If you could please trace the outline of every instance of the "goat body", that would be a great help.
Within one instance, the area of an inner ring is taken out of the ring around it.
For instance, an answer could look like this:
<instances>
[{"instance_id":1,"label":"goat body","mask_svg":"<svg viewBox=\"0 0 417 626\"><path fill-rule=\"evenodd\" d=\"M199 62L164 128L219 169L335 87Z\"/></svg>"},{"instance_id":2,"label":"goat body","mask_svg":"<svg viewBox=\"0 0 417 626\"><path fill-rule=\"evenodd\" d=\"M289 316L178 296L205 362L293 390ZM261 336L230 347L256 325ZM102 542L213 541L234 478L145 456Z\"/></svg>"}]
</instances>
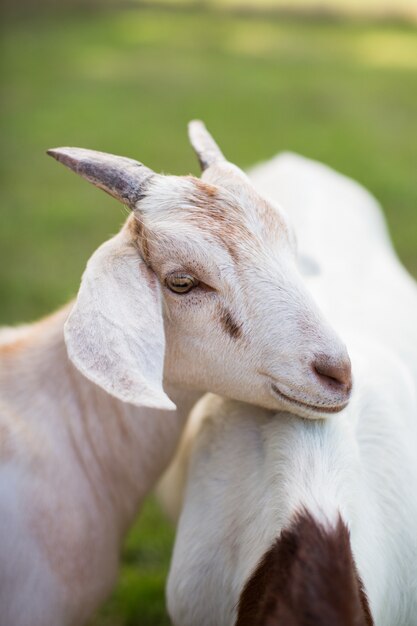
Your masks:
<instances>
[{"instance_id":1,"label":"goat body","mask_svg":"<svg viewBox=\"0 0 417 626\"><path fill-rule=\"evenodd\" d=\"M172 456L188 410L199 394L168 389L178 408L167 416L167 411L137 407L117 400L80 374L68 358L64 340L63 326L71 307L67 306L55 315L17 333L15 340L0 344L1 371L0 438L0 625L49 626L83 623L111 590L117 575L121 540L132 522L142 501Z\"/></svg>"},{"instance_id":2,"label":"goat body","mask_svg":"<svg viewBox=\"0 0 417 626\"><path fill-rule=\"evenodd\" d=\"M167 590L170 615L177 626L231 626L273 626L284 623L289 626L365 626L373 622L378 626L415 626L417 622L417 461L415 452L417 441L417 303L416 286L396 259L375 201L356 184L318 164L288 154L252 171L254 183L265 193L284 201L297 227L300 256L309 285L323 309L348 342L355 383L349 406L340 415L313 422L208 395L194 409L177 457L162 482L160 492L174 518L181 512Z\"/></svg>"}]
</instances>

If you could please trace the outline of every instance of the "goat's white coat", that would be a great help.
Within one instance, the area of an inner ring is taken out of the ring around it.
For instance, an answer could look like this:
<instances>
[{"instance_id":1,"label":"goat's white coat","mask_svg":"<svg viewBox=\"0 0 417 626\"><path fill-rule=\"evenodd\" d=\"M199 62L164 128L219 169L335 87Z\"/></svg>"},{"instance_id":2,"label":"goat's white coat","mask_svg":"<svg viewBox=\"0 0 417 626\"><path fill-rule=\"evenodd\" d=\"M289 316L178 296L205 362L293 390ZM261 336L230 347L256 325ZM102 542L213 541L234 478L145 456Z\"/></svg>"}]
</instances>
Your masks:
<instances>
[{"instance_id":1,"label":"goat's white coat","mask_svg":"<svg viewBox=\"0 0 417 626\"><path fill-rule=\"evenodd\" d=\"M160 494L172 516L177 516L184 498L167 590L170 614L176 626L231 626L236 618L236 608L244 585L261 558L300 507L306 507L321 524L333 524L339 511L350 529L353 552L377 626L415 626L417 622L417 394L417 294L415 285L398 261L392 249L380 211L374 199L357 184L316 163L293 155L283 155L251 172L258 189L284 204L295 222L301 260L316 298L336 327L344 333L351 354L355 384L351 403L342 413L323 422L309 422L284 413L277 414L210 395L201 400L194 411L178 455L161 484Z\"/></svg>"},{"instance_id":2,"label":"goat's white coat","mask_svg":"<svg viewBox=\"0 0 417 626\"><path fill-rule=\"evenodd\" d=\"M261 558L300 508L306 507L320 523L333 524L339 511L350 529L353 553L370 602L370 606L377 626L411 626L416 623L417 607L416 572L417 552L416 537L417 501L415 493L417 474L415 455L416 429L415 421L416 405L415 389L404 367L391 355L375 350L373 359L361 364L355 360L357 382L364 377L365 385L358 383L349 407L341 415L322 422L306 422L285 413L272 414L262 409L210 396L199 403L193 419L199 423L197 439L189 441L191 458L188 478L168 585L168 604L173 623L179 626L230 626L236 618L236 609L243 587ZM389 392L394 383L395 393Z\"/></svg>"}]
</instances>

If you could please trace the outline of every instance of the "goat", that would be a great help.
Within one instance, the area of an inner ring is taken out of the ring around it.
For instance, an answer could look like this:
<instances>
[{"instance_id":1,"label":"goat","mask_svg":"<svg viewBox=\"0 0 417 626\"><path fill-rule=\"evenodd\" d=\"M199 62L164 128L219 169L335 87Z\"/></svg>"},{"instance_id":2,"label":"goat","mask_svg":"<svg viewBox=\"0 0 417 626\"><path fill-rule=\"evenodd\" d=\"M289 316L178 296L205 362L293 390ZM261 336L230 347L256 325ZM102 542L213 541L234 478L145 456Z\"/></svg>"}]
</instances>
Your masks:
<instances>
[{"instance_id":1,"label":"goat","mask_svg":"<svg viewBox=\"0 0 417 626\"><path fill-rule=\"evenodd\" d=\"M361 626L415 626L417 613L416 567L417 560L416 435L416 396L410 375L402 363L387 352L375 350L372 357L359 367L353 356L355 388L349 407L339 416L315 422L211 396L199 402L190 425L195 431L182 450L182 464L189 457L188 477L167 589L169 613L175 626ZM176 489L185 467L172 467Z\"/></svg>"},{"instance_id":2,"label":"goat","mask_svg":"<svg viewBox=\"0 0 417 626\"><path fill-rule=\"evenodd\" d=\"M292 155L279 157L251 173L257 187L285 200L298 229L300 252L311 287L329 318L346 334L356 384L348 407L337 416L314 422L209 395L194 408L177 456L159 487L159 495L172 518L180 518L167 588L169 613L176 626L371 626L415 626L417 622L417 460L417 365L416 338L417 296L415 286L394 255L375 201L356 184L315 163ZM386 297L385 311L377 310Z\"/></svg>"},{"instance_id":3,"label":"goat","mask_svg":"<svg viewBox=\"0 0 417 626\"><path fill-rule=\"evenodd\" d=\"M351 384L350 362L344 345L320 313L298 272L293 231L284 211L263 199L240 169L228 162L201 122L190 124L190 138L202 166L202 178L158 175L135 160L77 148L50 149L49 154L132 209L121 231L97 250L87 264L76 301L37 323L14 330L4 330L0 346L0 626L64 626L84 623L111 590L117 573L121 540L144 499L172 457L189 410L200 395L208 390L277 410L285 408L307 417L324 417L343 408L349 400Z\"/></svg>"}]
</instances>

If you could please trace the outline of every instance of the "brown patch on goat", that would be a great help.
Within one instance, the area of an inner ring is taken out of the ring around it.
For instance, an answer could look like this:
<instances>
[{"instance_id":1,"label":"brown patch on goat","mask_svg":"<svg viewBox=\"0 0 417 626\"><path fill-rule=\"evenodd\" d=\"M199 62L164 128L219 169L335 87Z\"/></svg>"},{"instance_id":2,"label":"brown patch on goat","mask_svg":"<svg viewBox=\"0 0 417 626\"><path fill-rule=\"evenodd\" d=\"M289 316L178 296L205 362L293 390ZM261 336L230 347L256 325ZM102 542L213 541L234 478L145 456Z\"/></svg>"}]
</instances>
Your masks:
<instances>
[{"instance_id":1,"label":"brown patch on goat","mask_svg":"<svg viewBox=\"0 0 417 626\"><path fill-rule=\"evenodd\" d=\"M239 190L234 193L225 188L214 186L192 176L186 178L190 184L184 194L179 207L179 219L191 224L206 236L208 240L214 240L227 250L231 258L238 267L244 255L251 256L253 250L257 251L265 238L275 243L280 236L286 231L286 227L276 210L266 201L257 195L255 191L249 188L242 194L240 200L237 194ZM128 222L127 226L145 262L149 265L152 247L151 228L148 234L139 214L135 213Z\"/></svg>"},{"instance_id":2,"label":"brown patch on goat","mask_svg":"<svg viewBox=\"0 0 417 626\"><path fill-rule=\"evenodd\" d=\"M226 248L231 258L238 264L242 249L242 242L252 243L256 241L256 237L246 225L243 216L243 210L220 190L197 179L190 177L191 182L193 183L194 191L190 193L186 201L192 207L186 219L210 237L216 239L222 246Z\"/></svg>"},{"instance_id":3,"label":"brown patch on goat","mask_svg":"<svg viewBox=\"0 0 417 626\"><path fill-rule=\"evenodd\" d=\"M241 324L237 322L230 311L230 310L222 307L220 315L220 320L223 327L225 331L229 334L232 339L236 339L242 336L242 331Z\"/></svg>"},{"instance_id":4,"label":"brown patch on goat","mask_svg":"<svg viewBox=\"0 0 417 626\"><path fill-rule=\"evenodd\" d=\"M143 223L138 216L132 215L128 220L127 227L131 235L133 240L138 247L139 248L139 252L142 258L147 265L149 264L150 260L149 244L145 227Z\"/></svg>"},{"instance_id":5,"label":"brown patch on goat","mask_svg":"<svg viewBox=\"0 0 417 626\"><path fill-rule=\"evenodd\" d=\"M231 193L207 184L197 178L189 177L195 191L190 194L186 201L194 208L186 218L194 223L199 229L207 232L210 237L215 237L228 251L232 259L238 264L246 249L259 248L260 237L275 243L283 236L288 238L288 228L277 210L248 185L244 184ZM255 222L260 226L256 233L251 227L251 220L247 218L252 213L255 218Z\"/></svg>"},{"instance_id":6,"label":"brown patch on goat","mask_svg":"<svg viewBox=\"0 0 417 626\"><path fill-rule=\"evenodd\" d=\"M240 598L236 626L374 626L366 594L356 568L351 549L349 532L340 515L335 528L326 528L319 524L306 510L305 511L297 515L290 527L282 531L280 536L265 554L245 586Z\"/></svg>"},{"instance_id":7,"label":"brown patch on goat","mask_svg":"<svg viewBox=\"0 0 417 626\"><path fill-rule=\"evenodd\" d=\"M193 181L195 185L200 191L204 193L208 196L214 199L217 195L217 188L212 185L210 185L199 179L196 179L192 178Z\"/></svg>"}]
</instances>

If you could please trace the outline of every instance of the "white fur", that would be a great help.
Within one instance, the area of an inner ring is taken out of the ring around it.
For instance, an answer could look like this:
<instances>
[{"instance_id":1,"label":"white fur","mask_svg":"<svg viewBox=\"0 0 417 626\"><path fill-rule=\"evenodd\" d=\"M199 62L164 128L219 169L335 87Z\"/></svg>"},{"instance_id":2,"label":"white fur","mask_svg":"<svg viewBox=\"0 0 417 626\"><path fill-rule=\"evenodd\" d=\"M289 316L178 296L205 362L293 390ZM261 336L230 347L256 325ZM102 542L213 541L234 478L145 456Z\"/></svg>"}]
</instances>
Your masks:
<instances>
[{"instance_id":1,"label":"white fur","mask_svg":"<svg viewBox=\"0 0 417 626\"><path fill-rule=\"evenodd\" d=\"M417 326L415 322L417 307L417 292L414 281L399 261L392 246L380 206L372 195L357 183L322 164L294 154L283 154L251 170L251 181L261 193L284 206L293 224L297 235L300 263L303 270L303 262L313 262L316 273L304 272L310 289L326 315L343 335L344 329L381 342L399 354L417 378Z\"/></svg>"},{"instance_id":2,"label":"white fur","mask_svg":"<svg viewBox=\"0 0 417 626\"><path fill-rule=\"evenodd\" d=\"M0 416L0 625L53 626L84 623L110 591L116 579L122 538L134 519L142 501L172 456L186 416L198 393L166 387L179 408L173 411L137 407L117 400L81 375L68 359L63 334L63 326L71 306L19 334L21 344L8 344L16 349L9 355L3 352L0 369L1 400Z\"/></svg>"},{"instance_id":3,"label":"white fur","mask_svg":"<svg viewBox=\"0 0 417 626\"><path fill-rule=\"evenodd\" d=\"M160 289L149 280L140 280L140 272L150 274L124 230L119 235L104 243L89 260L75 305L70 314L65 326L65 337L70 359L86 377L123 401L151 407L171 409L176 408L162 390L163 364L165 353L165 342Z\"/></svg>"},{"instance_id":4,"label":"white fur","mask_svg":"<svg viewBox=\"0 0 417 626\"><path fill-rule=\"evenodd\" d=\"M376 626L415 626L417 622L417 498L416 494L417 474L417 295L415 285L393 254L379 209L368 193L354 183L321 165L293 155L283 155L252 172L257 188L284 203L296 223L300 258L306 259L309 286L333 323L344 332L351 354L355 384L349 408L324 422L311 422L209 395L202 399L194 410L178 454L162 482L159 494L174 518L178 516L183 502L167 590L169 611L175 626L231 626L236 618L236 609L242 589L258 562L300 508L306 507L321 524L333 524L339 512L350 529L352 549L369 601Z\"/></svg>"}]
</instances>

